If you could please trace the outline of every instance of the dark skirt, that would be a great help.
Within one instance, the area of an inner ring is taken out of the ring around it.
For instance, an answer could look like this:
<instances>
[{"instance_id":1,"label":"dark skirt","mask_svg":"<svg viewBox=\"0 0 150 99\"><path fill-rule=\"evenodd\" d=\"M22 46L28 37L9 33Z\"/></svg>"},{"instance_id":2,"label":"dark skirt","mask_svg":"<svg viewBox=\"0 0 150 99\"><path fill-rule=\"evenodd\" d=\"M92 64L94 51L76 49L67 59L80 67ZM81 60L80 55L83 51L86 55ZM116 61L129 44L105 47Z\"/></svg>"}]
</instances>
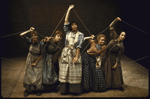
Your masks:
<instances>
[{"instance_id":1,"label":"dark skirt","mask_svg":"<svg viewBox=\"0 0 150 99\"><path fill-rule=\"evenodd\" d=\"M52 68L52 63L53 55L46 53L48 54L44 53L46 54L43 54L43 61L44 59L43 66L43 74L42 72L43 75L42 80L42 84L49 85L56 83L58 81L58 77L54 68Z\"/></svg>"},{"instance_id":2,"label":"dark skirt","mask_svg":"<svg viewBox=\"0 0 150 99\"><path fill-rule=\"evenodd\" d=\"M103 74L101 69L99 68L96 69L96 59L88 54L86 51L82 56L82 87L84 91L104 91L106 90L105 81Z\"/></svg>"},{"instance_id":3,"label":"dark skirt","mask_svg":"<svg viewBox=\"0 0 150 99\"><path fill-rule=\"evenodd\" d=\"M78 94L82 92L82 86L80 82L80 84L76 84L64 83L60 83L60 91L59 89L60 93L64 94L69 93L77 93Z\"/></svg>"},{"instance_id":4,"label":"dark skirt","mask_svg":"<svg viewBox=\"0 0 150 99\"><path fill-rule=\"evenodd\" d=\"M35 91L42 90L42 86L40 85L33 85L23 84L23 87L27 88L25 89L31 92Z\"/></svg>"},{"instance_id":5,"label":"dark skirt","mask_svg":"<svg viewBox=\"0 0 150 99\"><path fill-rule=\"evenodd\" d=\"M55 83L50 85L44 84L43 83L44 89L43 88L44 92L50 92L54 91L52 92L58 91L58 83Z\"/></svg>"}]
</instances>

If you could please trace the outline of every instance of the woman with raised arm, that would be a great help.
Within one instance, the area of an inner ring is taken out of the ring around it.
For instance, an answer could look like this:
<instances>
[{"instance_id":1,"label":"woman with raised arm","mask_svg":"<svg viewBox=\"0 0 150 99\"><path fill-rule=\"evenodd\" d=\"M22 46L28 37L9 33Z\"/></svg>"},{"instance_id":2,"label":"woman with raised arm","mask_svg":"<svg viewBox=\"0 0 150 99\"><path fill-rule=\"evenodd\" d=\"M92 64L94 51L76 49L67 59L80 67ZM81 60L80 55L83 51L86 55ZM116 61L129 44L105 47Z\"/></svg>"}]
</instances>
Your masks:
<instances>
[{"instance_id":1,"label":"woman with raised arm","mask_svg":"<svg viewBox=\"0 0 150 99\"><path fill-rule=\"evenodd\" d=\"M64 25L64 30L66 34L65 42L65 46L62 51L59 66L59 73L60 89L60 93L64 94L68 92L75 93L81 93L82 91L81 81L82 75L82 69L81 58L80 51L82 43L84 39L84 34L77 30L78 26L78 23L74 21L70 23L71 22L68 22L69 15L70 11L74 6L75 5L70 5L66 14Z\"/></svg>"},{"instance_id":2,"label":"woman with raised arm","mask_svg":"<svg viewBox=\"0 0 150 99\"><path fill-rule=\"evenodd\" d=\"M101 34L100 35L96 37L98 38L96 40L92 40L92 39L89 40L91 44L90 49L87 50L82 56L82 85L84 92L92 91L97 92L105 91L106 89L104 76L102 72L101 67L103 61L102 61L104 57L106 49L105 40L106 39L105 35Z\"/></svg>"},{"instance_id":3,"label":"woman with raised arm","mask_svg":"<svg viewBox=\"0 0 150 99\"><path fill-rule=\"evenodd\" d=\"M29 52L27 56L25 68L25 74L23 84L26 89L24 93L24 95L25 97L29 95L31 93L35 91L36 91L36 95L38 96L41 95L42 85L42 71L43 63L41 59L40 61L36 63L36 67L35 65L30 65L33 63L38 59L41 54L42 46L43 48L44 42L43 44L40 40L39 42L38 39L37 31L32 31L35 29L32 27L31 26L30 30L27 31L20 34L20 36L24 38L26 42L30 45L29 50ZM31 38L25 37L24 35L28 33L31 32Z\"/></svg>"},{"instance_id":4,"label":"woman with raised arm","mask_svg":"<svg viewBox=\"0 0 150 99\"><path fill-rule=\"evenodd\" d=\"M125 32L121 32L120 35L117 34L114 28L114 24L118 21L122 21L121 20L118 16L110 25L110 36L112 40L108 43L106 50L106 59L104 69L105 79L106 83L106 87L109 89L117 89L115 88L122 90L123 90L122 86L123 84L123 80L121 66L121 62L120 62L122 54L123 54L125 48L123 44L123 40L125 39L126 34Z\"/></svg>"}]
</instances>

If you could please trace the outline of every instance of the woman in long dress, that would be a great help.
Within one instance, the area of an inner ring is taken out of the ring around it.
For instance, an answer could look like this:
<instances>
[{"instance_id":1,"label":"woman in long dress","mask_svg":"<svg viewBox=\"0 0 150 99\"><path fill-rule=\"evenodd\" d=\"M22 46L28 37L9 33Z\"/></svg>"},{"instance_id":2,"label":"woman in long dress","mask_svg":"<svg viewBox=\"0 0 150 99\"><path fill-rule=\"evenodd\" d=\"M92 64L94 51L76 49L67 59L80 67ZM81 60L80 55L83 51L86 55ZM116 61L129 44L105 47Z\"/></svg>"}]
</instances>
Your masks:
<instances>
[{"instance_id":1,"label":"woman in long dress","mask_svg":"<svg viewBox=\"0 0 150 99\"><path fill-rule=\"evenodd\" d=\"M37 96L41 95L42 85L42 71L43 63L41 59L39 62L35 65L37 66L31 64L33 63L38 59L41 54L41 50L44 44L44 42L43 44L40 40L39 42L38 39L37 31L33 31L34 29L32 26L29 31L24 32L20 34L30 46L29 48L29 52L27 56L25 68L25 74L23 84L26 89L24 93L24 95L25 97L29 95L31 93L35 91L36 91L36 95L39 95ZM31 38L25 37L24 35L29 32L30 32L31 32Z\"/></svg>"},{"instance_id":2,"label":"woman in long dress","mask_svg":"<svg viewBox=\"0 0 150 99\"><path fill-rule=\"evenodd\" d=\"M110 36L112 40L108 43L106 50L106 59L104 69L105 79L106 83L106 87L109 89L118 89L123 90L122 86L123 84L123 79L122 75L121 62L120 62L122 54L123 54L125 48L123 44L123 40L125 39L126 34L125 32L121 32L120 35L117 34L114 28L114 24L118 21L122 21L121 20L118 16L110 25Z\"/></svg>"},{"instance_id":3,"label":"woman in long dress","mask_svg":"<svg viewBox=\"0 0 150 99\"><path fill-rule=\"evenodd\" d=\"M98 92L105 91L106 89L104 76L102 72L101 67L105 53L106 48L105 41L105 37L106 39L105 35L101 34L96 38L98 39L94 40L89 39L91 40L89 40L91 44L90 49L87 50L82 56L82 82L83 90L86 92L91 91Z\"/></svg>"},{"instance_id":4,"label":"woman in long dress","mask_svg":"<svg viewBox=\"0 0 150 99\"><path fill-rule=\"evenodd\" d=\"M60 89L60 93L64 94L68 92L75 93L81 93L82 91L81 81L82 75L82 69L81 58L80 51L82 43L84 39L84 34L78 31L77 29L78 25L77 22L73 22L69 23L68 20L69 15L70 11L74 6L75 5L70 5L67 12L65 19L64 28L64 30L66 34L65 42L65 46L62 51L59 66L59 73Z\"/></svg>"},{"instance_id":5,"label":"woman in long dress","mask_svg":"<svg viewBox=\"0 0 150 99\"><path fill-rule=\"evenodd\" d=\"M45 88L45 90L55 92L59 91L57 89L59 83L58 82L58 73L57 73L59 68L54 65L58 60L58 56L59 57L61 53L61 49L63 48L62 40L63 34L60 30L57 30L54 35L54 37L48 37L48 40L46 41L47 45L45 49L45 53L43 55L44 59L42 60L45 60L43 64L43 84Z\"/></svg>"}]
</instances>

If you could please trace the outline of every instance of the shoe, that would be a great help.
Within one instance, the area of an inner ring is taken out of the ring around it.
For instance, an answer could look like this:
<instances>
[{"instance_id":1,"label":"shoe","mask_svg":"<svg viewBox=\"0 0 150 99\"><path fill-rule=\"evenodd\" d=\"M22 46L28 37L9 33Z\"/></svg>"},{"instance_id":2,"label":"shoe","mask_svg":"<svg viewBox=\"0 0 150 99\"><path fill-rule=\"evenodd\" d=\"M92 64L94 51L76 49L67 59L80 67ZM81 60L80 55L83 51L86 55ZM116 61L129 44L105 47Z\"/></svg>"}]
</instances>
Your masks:
<instances>
[{"instance_id":1,"label":"shoe","mask_svg":"<svg viewBox=\"0 0 150 99\"><path fill-rule=\"evenodd\" d=\"M118 89L121 91L124 91L124 88L122 87Z\"/></svg>"},{"instance_id":2,"label":"shoe","mask_svg":"<svg viewBox=\"0 0 150 99\"><path fill-rule=\"evenodd\" d=\"M24 97L27 97L29 94L27 90L25 90L24 93Z\"/></svg>"},{"instance_id":3,"label":"shoe","mask_svg":"<svg viewBox=\"0 0 150 99\"><path fill-rule=\"evenodd\" d=\"M36 95L39 96L42 94L40 91L37 91Z\"/></svg>"}]
</instances>

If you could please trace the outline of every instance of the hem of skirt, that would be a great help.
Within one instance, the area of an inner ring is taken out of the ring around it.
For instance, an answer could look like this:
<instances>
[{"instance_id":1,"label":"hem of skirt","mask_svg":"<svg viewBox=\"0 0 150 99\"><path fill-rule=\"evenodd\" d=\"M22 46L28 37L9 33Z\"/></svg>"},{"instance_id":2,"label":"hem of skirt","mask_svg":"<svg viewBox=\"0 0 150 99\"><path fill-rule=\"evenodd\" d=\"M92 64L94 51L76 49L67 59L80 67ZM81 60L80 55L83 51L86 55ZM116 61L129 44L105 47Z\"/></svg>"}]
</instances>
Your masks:
<instances>
[{"instance_id":1,"label":"hem of skirt","mask_svg":"<svg viewBox=\"0 0 150 99\"><path fill-rule=\"evenodd\" d=\"M42 90L42 85L35 85L27 84L23 84L23 87L27 90L35 91ZM32 87L32 88L31 89L31 87ZM39 88L38 89L38 87L39 87Z\"/></svg>"},{"instance_id":2,"label":"hem of skirt","mask_svg":"<svg viewBox=\"0 0 150 99\"><path fill-rule=\"evenodd\" d=\"M65 93L74 93L79 94L83 92L82 89L81 83L77 84L63 83L61 83L60 86L60 93L64 94Z\"/></svg>"},{"instance_id":3,"label":"hem of skirt","mask_svg":"<svg viewBox=\"0 0 150 99\"><path fill-rule=\"evenodd\" d=\"M82 82L72 82L74 83L70 82L65 82L61 81L59 82L64 83L75 84L80 84Z\"/></svg>"},{"instance_id":4,"label":"hem of skirt","mask_svg":"<svg viewBox=\"0 0 150 99\"><path fill-rule=\"evenodd\" d=\"M41 84L50 85L57 83L58 81L54 82L48 83L41 82L43 83Z\"/></svg>"}]
</instances>

